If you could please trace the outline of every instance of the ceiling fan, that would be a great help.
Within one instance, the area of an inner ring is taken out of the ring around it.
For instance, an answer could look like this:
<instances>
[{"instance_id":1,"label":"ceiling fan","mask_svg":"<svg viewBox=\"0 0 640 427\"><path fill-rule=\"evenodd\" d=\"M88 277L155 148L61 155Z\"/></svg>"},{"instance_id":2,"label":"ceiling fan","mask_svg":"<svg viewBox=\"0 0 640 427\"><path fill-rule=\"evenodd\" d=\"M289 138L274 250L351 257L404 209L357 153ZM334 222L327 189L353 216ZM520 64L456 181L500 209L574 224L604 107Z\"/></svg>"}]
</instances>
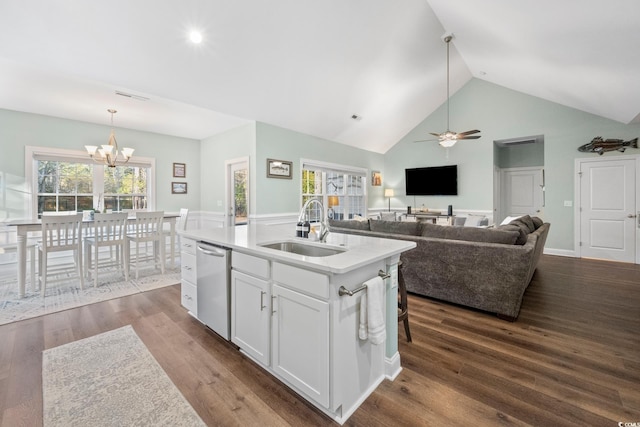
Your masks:
<instances>
[{"instance_id":1,"label":"ceiling fan","mask_svg":"<svg viewBox=\"0 0 640 427\"><path fill-rule=\"evenodd\" d=\"M479 139L481 135L474 135L480 132L480 130L471 130L464 132L459 132L459 133L451 131L449 127L450 118L449 105L450 98L449 93L449 84L450 80L449 75L449 45L453 37L453 34L446 34L443 39L447 46L447 130L442 133L429 133L438 138L439 144L443 147L448 148L454 145L459 140ZM416 142L433 141L435 139L427 139L425 140L414 141Z\"/></svg>"}]
</instances>

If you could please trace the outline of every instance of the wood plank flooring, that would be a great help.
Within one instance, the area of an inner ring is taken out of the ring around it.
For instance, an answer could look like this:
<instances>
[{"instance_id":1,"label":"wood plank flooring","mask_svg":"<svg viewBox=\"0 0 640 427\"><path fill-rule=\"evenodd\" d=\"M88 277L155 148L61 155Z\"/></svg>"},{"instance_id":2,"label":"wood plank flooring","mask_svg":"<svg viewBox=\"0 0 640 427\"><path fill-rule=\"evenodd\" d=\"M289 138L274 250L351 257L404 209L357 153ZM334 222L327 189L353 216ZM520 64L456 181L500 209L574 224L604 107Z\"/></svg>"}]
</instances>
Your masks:
<instances>
[{"instance_id":1,"label":"wood plank flooring","mask_svg":"<svg viewBox=\"0 0 640 427\"><path fill-rule=\"evenodd\" d=\"M640 424L640 266L634 265L544 255L527 291L519 318L510 324L491 315L417 296L409 295L410 323L413 343L406 343L402 324L399 329L402 372L394 382L384 381L347 422L349 426L524 426L617 426L619 422ZM295 426L336 424L237 351L233 346L202 326L181 308L179 285L0 326L0 413L2 426L42 426L42 350L130 324L204 421L211 426Z\"/></svg>"}]
</instances>

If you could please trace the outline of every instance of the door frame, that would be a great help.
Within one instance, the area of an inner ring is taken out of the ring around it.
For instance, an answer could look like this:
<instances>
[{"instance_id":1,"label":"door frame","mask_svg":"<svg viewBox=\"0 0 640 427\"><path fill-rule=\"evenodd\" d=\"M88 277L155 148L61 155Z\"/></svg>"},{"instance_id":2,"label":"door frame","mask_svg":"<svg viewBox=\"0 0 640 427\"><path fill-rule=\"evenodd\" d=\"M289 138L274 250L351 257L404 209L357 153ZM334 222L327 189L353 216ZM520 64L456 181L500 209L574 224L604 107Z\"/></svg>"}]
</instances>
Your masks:
<instances>
[{"instance_id":1,"label":"door frame","mask_svg":"<svg viewBox=\"0 0 640 427\"><path fill-rule=\"evenodd\" d=\"M232 197L233 197L233 193L230 188L231 183L233 182L232 171L234 165L246 163L247 167L247 225L250 220L250 193L251 189L250 182L250 156L226 160L225 163L225 194L224 217L224 222L225 226L235 226L235 213L232 214L230 210L233 206Z\"/></svg>"},{"instance_id":2,"label":"door frame","mask_svg":"<svg viewBox=\"0 0 640 427\"><path fill-rule=\"evenodd\" d=\"M581 164L586 163L635 159L635 168L636 204L635 209L636 215L640 214L640 154L629 155L605 156L576 158L574 165L574 197L575 201L574 206L574 248L576 257L582 258L582 249L580 245L581 237L581 181L580 176ZM635 264L640 264L640 228L638 225L640 218L636 217L635 220L636 224L634 228L636 230L635 247Z\"/></svg>"},{"instance_id":3,"label":"door frame","mask_svg":"<svg viewBox=\"0 0 640 427\"><path fill-rule=\"evenodd\" d=\"M505 174L509 172L530 171L541 171L541 175L542 185L540 197L540 207L542 212L545 206L545 177L544 166L532 166L518 167L500 168L494 165L494 185L493 189L494 195L494 223L497 223L498 219L501 221L507 216L504 199L505 195L504 189L503 187L506 181L505 178Z\"/></svg>"}]
</instances>

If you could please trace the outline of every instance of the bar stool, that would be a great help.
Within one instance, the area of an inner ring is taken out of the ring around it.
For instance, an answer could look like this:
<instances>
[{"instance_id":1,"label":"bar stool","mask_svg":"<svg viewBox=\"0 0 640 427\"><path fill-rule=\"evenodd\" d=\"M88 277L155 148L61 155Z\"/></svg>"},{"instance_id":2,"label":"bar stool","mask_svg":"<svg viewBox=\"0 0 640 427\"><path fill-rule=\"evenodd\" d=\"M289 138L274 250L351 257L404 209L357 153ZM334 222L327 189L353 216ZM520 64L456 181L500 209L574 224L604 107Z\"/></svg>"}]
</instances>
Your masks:
<instances>
[{"instance_id":1,"label":"bar stool","mask_svg":"<svg viewBox=\"0 0 640 427\"><path fill-rule=\"evenodd\" d=\"M399 297L398 306L398 321L403 321L404 325L405 332L408 342L412 342L409 326L408 311L408 303L407 292L402 270L403 265L401 261L398 264Z\"/></svg>"}]
</instances>

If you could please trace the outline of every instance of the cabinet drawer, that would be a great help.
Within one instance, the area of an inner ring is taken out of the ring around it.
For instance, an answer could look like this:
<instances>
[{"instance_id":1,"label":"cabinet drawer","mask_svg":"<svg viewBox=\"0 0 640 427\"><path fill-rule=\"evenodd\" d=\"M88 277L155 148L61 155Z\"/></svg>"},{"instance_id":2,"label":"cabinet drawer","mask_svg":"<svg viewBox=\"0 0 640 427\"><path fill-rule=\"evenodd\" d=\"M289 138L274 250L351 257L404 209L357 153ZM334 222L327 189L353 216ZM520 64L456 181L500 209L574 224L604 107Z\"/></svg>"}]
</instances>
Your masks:
<instances>
[{"instance_id":1,"label":"cabinet drawer","mask_svg":"<svg viewBox=\"0 0 640 427\"><path fill-rule=\"evenodd\" d=\"M197 288L195 285L184 280L182 280L181 285L181 304L190 312L197 318Z\"/></svg>"},{"instance_id":2,"label":"cabinet drawer","mask_svg":"<svg viewBox=\"0 0 640 427\"><path fill-rule=\"evenodd\" d=\"M233 250L231 258L232 268L260 278L267 279L270 277L269 264L268 260L248 255Z\"/></svg>"},{"instance_id":3,"label":"cabinet drawer","mask_svg":"<svg viewBox=\"0 0 640 427\"><path fill-rule=\"evenodd\" d=\"M273 280L287 286L288 288L298 290L310 295L325 299L329 299L329 279L327 275L310 271L287 265L273 262Z\"/></svg>"},{"instance_id":4,"label":"cabinet drawer","mask_svg":"<svg viewBox=\"0 0 640 427\"><path fill-rule=\"evenodd\" d=\"M195 256L196 250L196 243L194 240L182 237L180 239L180 249L181 253L194 254Z\"/></svg>"},{"instance_id":5,"label":"cabinet drawer","mask_svg":"<svg viewBox=\"0 0 640 427\"><path fill-rule=\"evenodd\" d=\"M196 264L196 254L184 253L184 251L181 255L181 278L192 283L197 283Z\"/></svg>"}]
</instances>

